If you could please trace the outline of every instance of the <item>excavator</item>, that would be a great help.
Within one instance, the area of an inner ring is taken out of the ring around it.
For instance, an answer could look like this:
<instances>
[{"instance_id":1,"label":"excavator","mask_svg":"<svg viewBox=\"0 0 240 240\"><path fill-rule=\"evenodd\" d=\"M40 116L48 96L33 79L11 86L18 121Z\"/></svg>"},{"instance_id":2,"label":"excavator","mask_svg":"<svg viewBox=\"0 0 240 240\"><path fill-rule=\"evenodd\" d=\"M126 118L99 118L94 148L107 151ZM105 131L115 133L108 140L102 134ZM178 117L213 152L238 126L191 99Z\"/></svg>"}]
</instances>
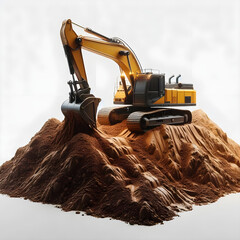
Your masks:
<instances>
[{"instance_id":1,"label":"excavator","mask_svg":"<svg viewBox=\"0 0 240 240\"><path fill-rule=\"evenodd\" d=\"M157 73L152 70L143 70L139 61L133 50L121 39L116 37L110 38L91 29L77 24L68 19L63 21L60 33L63 46L67 59L72 80L67 82L70 88L69 97L62 105L61 109L65 117L72 117L80 124L84 124L92 128L97 128L97 123L113 125L127 119L127 127L132 132L139 132L146 131L162 124L183 124L190 123L192 119L191 111L173 108L173 106L196 106L196 92L193 88L193 84L186 84L179 82L180 75L176 77L174 84L172 81L173 76L169 78L168 82L165 82L165 74ZM120 83L113 102L119 106L100 109L98 113L98 118L96 118L98 105L101 100L93 95L89 86L83 59L82 49L89 51L107 58L111 59L118 64L120 71ZM87 35L77 35L73 29L73 25L82 28Z\"/></svg>"}]
</instances>

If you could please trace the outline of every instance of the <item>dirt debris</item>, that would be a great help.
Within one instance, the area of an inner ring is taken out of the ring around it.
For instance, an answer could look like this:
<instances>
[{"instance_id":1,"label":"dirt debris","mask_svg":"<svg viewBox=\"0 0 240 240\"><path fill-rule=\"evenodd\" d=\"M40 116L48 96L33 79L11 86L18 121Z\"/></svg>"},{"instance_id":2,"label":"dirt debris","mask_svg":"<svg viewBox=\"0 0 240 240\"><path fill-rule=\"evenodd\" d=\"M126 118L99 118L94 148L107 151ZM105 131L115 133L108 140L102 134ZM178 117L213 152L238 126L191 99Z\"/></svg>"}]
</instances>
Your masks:
<instances>
[{"instance_id":1,"label":"dirt debris","mask_svg":"<svg viewBox=\"0 0 240 240\"><path fill-rule=\"evenodd\" d=\"M202 110L193 111L193 123L181 126L171 126L163 125L145 133L137 134L129 132L126 127L126 121L113 126L98 125L98 130L91 130L87 131L76 126L72 119L65 120L61 122L55 119L48 120L41 129L31 140L27 145L18 149L15 155L11 160L4 163L0 168L0 192L15 197L23 197L33 201L54 204L59 206L66 211L74 210L77 214L83 211L87 214L99 217L108 217L125 221L131 224L152 225L171 219L180 211L191 210L193 204L205 204L216 201L220 197L232 192L240 192L240 146L232 140L214 123L208 117Z\"/></svg>"}]
</instances>

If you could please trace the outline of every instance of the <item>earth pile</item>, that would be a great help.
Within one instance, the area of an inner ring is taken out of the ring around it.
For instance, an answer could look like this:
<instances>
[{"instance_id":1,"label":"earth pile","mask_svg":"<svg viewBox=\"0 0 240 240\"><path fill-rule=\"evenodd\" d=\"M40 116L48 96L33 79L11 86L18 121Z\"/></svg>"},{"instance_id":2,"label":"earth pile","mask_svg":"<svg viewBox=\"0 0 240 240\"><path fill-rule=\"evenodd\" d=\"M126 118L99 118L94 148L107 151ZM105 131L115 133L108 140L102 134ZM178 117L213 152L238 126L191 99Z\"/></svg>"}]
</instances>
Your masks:
<instances>
[{"instance_id":1,"label":"earth pile","mask_svg":"<svg viewBox=\"0 0 240 240\"><path fill-rule=\"evenodd\" d=\"M208 117L202 110L193 111L193 122L187 125L175 126L163 125L145 133L139 134L128 132L125 121L113 126L100 125L96 131L76 126L72 119L66 119L62 122L55 119L48 120L41 129L31 140L27 145L18 149L15 155L11 160L4 163L0 168L0 192L15 197L23 197L34 201L59 205L64 211L83 211L91 215L99 217L109 217L125 221L131 224L153 225L173 218L180 211L191 210L193 204L205 204L216 201L220 197L232 192L240 192L240 146L233 141L214 123Z\"/></svg>"}]
</instances>

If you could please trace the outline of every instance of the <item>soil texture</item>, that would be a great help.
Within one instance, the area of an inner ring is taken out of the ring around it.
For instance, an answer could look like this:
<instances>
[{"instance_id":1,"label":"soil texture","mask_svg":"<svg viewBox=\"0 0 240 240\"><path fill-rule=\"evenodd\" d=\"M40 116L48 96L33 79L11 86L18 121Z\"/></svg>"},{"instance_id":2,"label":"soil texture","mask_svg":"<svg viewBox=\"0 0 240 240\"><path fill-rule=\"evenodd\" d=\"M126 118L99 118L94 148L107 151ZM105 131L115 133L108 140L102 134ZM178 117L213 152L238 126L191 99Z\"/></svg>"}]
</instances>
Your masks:
<instances>
[{"instance_id":1,"label":"soil texture","mask_svg":"<svg viewBox=\"0 0 240 240\"><path fill-rule=\"evenodd\" d=\"M31 140L27 145L18 149L15 155L11 160L4 163L0 168L0 192L15 197L23 197L33 201L54 204L59 206L66 211L75 210L78 214L80 210L97 217L109 217L127 222L131 224L152 225L171 219L180 211L191 210L193 204L205 204L213 202L228 193L240 191L240 146L232 140L214 123L208 117L201 109L193 112L193 122L187 125L175 126L163 125L147 132L139 134L128 132L126 125L126 121L112 126L99 125L97 130L92 130L85 127L77 126L73 119L65 119L62 123L56 119L49 119L41 129Z\"/></svg>"}]
</instances>

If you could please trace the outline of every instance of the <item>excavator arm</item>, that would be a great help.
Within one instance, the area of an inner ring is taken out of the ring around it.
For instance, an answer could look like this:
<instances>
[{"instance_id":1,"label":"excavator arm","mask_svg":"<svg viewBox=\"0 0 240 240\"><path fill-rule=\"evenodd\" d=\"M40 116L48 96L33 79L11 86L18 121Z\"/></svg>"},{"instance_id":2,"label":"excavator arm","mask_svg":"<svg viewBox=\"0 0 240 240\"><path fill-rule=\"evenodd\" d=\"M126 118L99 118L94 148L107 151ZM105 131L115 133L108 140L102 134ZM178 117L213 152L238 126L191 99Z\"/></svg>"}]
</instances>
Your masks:
<instances>
[{"instance_id":1,"label":"excavator arm","mask_svg":"<svg viewBox=\"0 0 240 240\"><path fill-rule=\"evenodd\" d=\"M70 19L68 20L63 21L62 26L60 32L60 34L63 45L68 61L70 69L71 74L75 73L78 79L80 80L84 79L87 80L81 49L78 45L77 41L76 40L78 36L77 35L73 30L71 21Z\"/></svg>"},{"instance_id":2,"label":"excavator arm","mask_svg":"<svg viewBox=\"0 0 240 240\"><path fill-rule=\"evenodd\" d=\"M82 80L83 79L87 81L87 78L82 55L82 49L84 49L100 55L105 57L111 59L117 63L120 69L122 77L124 72L130 83L133 90L134 84L134 80L137 74L141 73L141 69L138 61L133 52L119 40L114 39L106 37L88 28L84 28L85 31L98 37L99 38L94 38L80 35L78 36L73 29L71 19L64 21L62 25L61 32L61 37L65 51L69 61L73 68L78 80ZM125 85L123 76L121 79L123 81L123 85Z\"/></svg>"},{"instance_id":3,"label":"excavator arm","mask_svg":"<svg viewBox=\"0 0 240 240\"><path fill-rule=\"evenodd\" d=\"M120 69L122 83L125 94L126 103L132 96L134 85L134 80L137 74L142 72L141 71L140 65L134 53L120 40L113 38L109 38L90 29L81 27L86 32L98 37L98 38L89 37L76 34L72 26L73 24L69 18L68 20L63 21L60 33L63 45L69 66L70 72L74 80L68 82L70 87L69 100L67 100L63 103L61 108L64 115L69 118L73 117L78 120L79 124L85 123L91 127L96 127L96 114L98 105L101 99L97 98L90 93L90 89L87 78L82 53L82 48L105 57L111 59L117 63ZM131 89L126 86L125 75L131 84ZM74 76L78 79L76 81Z\"/></svg>"}]
</instances>

